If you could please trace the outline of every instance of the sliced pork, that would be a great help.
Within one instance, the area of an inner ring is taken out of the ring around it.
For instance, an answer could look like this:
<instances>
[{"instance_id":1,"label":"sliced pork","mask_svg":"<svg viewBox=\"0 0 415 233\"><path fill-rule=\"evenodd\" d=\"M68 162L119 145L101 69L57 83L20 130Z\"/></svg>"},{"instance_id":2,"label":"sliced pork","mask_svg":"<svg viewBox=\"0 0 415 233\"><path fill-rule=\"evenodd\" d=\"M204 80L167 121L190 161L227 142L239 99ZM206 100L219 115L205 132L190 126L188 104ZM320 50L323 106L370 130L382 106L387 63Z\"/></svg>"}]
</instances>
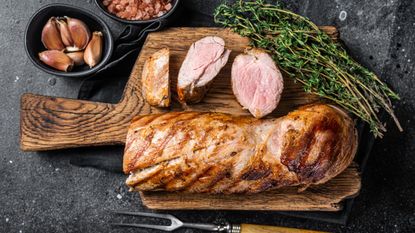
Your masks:
<instances>
[{"instance_id":1,"label":"sliced pork","mask_svg":"<svg viewBox=\"0 0 415 233\"><path fill-rule=\"evenodd\" d=\"M208 89L210 84L227 62L231 50L225 48L225 42L222 38L215 36L209 36L199 40L192 44L179 71L177 89L179 99L181 102L192 103L197 103L201 101Z\"/></svg>"},{"instance_id":2,"label":"sliced pork","mask_svg":"<svg viewBox=\"0 0 415 233\"><path fill-rule=\"evenodd\" d=\"M168 107L170 104L170 96L169 73L169 56L170 56L168 48L163 48L152 55L147 59L144 65L142 75L142 85L144 97L149 104L153 106L162 107Z\"/></svg>"},{"instance_id":3,"label":"sliced pork","mask_svg":"<svg viewBox=\"0 0 415 233\"><path fill-rule=\"evenodd\" d=\"M164 114L143 116L137 118L132 122L127 135L123 166L124 172L130 175L125 183L136 191L176 191L198 193L254 193L289 186L298 186L304 188L310 185L324 183L342 172L352 162L357 146L357 136L353 121L346 113L334 106L321 104L307 106L292 112L282 118L261 120L250 117L241 117L218 113L184 112L173 112Z\"/></svg>"},{"instance_id":4,"label":"sliced pork","mask_svg":"<svg viewBox=\"0 0 415 233\"><path fill-rule=\"evenodd\" d=\"M270 55L263 51L258 49L251 49L244 54L238 55L235 59L232 66L232 90L238 101L244 108L248 109L253 116L257 118L263 117L272 112L277 106L280 100L283 89L283 78L279 70Z\"/></svg>"}]
</instances>

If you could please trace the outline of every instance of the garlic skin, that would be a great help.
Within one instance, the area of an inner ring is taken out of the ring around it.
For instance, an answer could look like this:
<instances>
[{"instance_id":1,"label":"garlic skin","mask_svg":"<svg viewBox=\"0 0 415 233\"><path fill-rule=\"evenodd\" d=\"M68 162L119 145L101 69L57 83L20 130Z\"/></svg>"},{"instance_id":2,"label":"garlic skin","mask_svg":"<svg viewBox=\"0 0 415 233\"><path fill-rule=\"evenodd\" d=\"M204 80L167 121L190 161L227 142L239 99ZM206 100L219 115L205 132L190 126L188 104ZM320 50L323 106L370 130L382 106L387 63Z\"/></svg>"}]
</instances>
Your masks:
<instances>
[{"instance_id":1,"label":"garlic skin","mask_svg":"<svg viewBox=\"0 0 415 233\"><path fill-rule=\"evenodd\" d=\"M89 28L87 27L85 23L78 19L72 18L65 16L68 27L71 37L73 41L73 46L71 47L67 47L67 51L79 51L85 49L88 44L89 40L90 42L91 34Z\"/></svg>"},{"instance_id":2,"label":"garlic skin","mask_svg":"<svg viewBox=\"0 0 415 233\"><path fill-rule=\"evenodd\" d=\"M101 61L103 46L103 36L102 32L96 31L97 32L93 32L92 38L85 50L84 53L84 59L85 63L89 65L90 69L91 68L95 66Z\"/></svg>"},{"instance_id":3,"label":"garlic skin","mask_svg":"<svg viewBox=\"0 0 415 233\"><path fill-rule=\"evenodd\" d=\"M71 58L74 62L75 66L79 66L85 64L84 57L84 52L82 51L77 51L79 52L74 52L66 53L67 56Z\"/></svg>"},{"instance_id":4,"label":"garlic skin","mask_svg":"<svg viewBox=\"0 0 415 233\"><path fill-rule=\"evenodd\" d=\"M56 19L55 17L51 17L45 25L42 30L41 36L41 40L46 49L53 50L61 50L65 49L65 47L61 39L61 36L57 26Z\"/></svg>"},{"instance_id":5,"label":"garlic skin","mask_svg":"<svg viewBox=\"0 0 415 233\"><path fill-rule=\"evenodd\" d=\"M66 72L71 70L72 69L74 65L74 61L68 56L63 52L58 50L47 50L38 54L40 60L49 66L54 68L58 70Z\"/></svg>"},{"instance_id":6,"label":"garlic skin","mask_svg":"<svg viewBox=\"0 0 415 233\"><path fill-rule=\"evenodd\" d=\"M65 20L63 19L60 19L56 20L57 25L60 32L61 39L63 43L66 47L72 47L74 46L74 42L71 35L67 24Z\"/></svg>"}]
</instances>

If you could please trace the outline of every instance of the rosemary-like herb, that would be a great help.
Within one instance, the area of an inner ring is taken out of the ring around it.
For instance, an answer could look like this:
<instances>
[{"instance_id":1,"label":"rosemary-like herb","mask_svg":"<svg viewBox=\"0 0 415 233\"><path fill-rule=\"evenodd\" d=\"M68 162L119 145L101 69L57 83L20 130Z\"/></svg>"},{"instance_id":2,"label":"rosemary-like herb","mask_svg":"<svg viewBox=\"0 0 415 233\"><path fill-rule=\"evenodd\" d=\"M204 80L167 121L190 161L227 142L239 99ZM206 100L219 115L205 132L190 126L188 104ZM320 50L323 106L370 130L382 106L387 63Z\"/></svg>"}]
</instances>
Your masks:
<instances>
[{"instance_id":1,"label":"rosemary-like herb","mask_svg":"<svg viewBox=\"0 0 415 233\"><path fill-rule=\"evenodd\" d=\"M235 32L251 39L251 46L262 48L270 53L283 72L303 84L306 92L313 93L330 100L343 107L369 124L371 130L376 137L382 137L387 128L378 117L380 108L385 109L394 120L398 128L402 131L400 124L393 111L391 99L399 100L399 96L395 93L372 72L360 65L349 56L341 45L334 41L307 18L284 9L280 3L273 5L268 4L261 0L247 2L240 0L233 4L222 4L216 8L214 15L215 22L231 29Z\"/></svg>"}]
</instances>

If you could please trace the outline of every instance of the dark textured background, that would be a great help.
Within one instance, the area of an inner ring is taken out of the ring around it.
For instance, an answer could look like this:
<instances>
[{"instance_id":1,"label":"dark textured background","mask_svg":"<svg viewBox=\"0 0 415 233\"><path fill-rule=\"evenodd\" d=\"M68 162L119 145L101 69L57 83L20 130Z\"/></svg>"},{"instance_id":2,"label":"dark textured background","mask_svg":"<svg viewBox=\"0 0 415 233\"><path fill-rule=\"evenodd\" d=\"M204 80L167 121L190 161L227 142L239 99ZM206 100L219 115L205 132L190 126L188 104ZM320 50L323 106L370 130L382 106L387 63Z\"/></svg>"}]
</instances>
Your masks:
<instances>
[{"instance_id":1,"label":"dark textured background","mask_svg":"<svg viewBox=\"0 0 415 233\"><path fill-rule=\"evenodd\" d=\"M106 155L106 148L69 150L46 153L24 153L19 150L19 99L21 94L28 92L65 97L76 97L81 80L57 78L42 72L34 67L25 55L23 44L24 29L31 14L44 5L51 2L66 2L92 10L104 18L116 32L121 26L99 13L93 2L76 0L70 1L23 1L3 0L0 10L0 92L1 96L0 107L0 232L148 232L143 230L111 230L107 222L120 220L106 212L113 209L124 209L139 210L143 209L137 193L128 193L124 184L125 176L89 168L81 168L70 165L69 160L73 155L88 154ZM269 224L342 232L415 232L415 178L413 153L415 149L414 135L415 131L414 123L415 97L414 85L415 37L415 1L407 0L378 0L374 1L348 0L297 0L290 3L290 8L309 17L319 25L333 25L338 27L341 33L341 37L354 57L363 64L372 69L392 86L401 95L402 100L396 104L396 111L406 132L398 133L392 123L388 121L389 131L384 138L375 142L374 148L363 177L363 185L361 193L356 199L348 225L343 226L287 217L268 212L189 211L172 213L186 221L207 222L216 222L226 220L238 223L244 222L248 223ZM188 1L184 4L192 9L200 9L201 13L209 15L213 6L220 1ZM207 17L200 14L185 13L182 22L194 25L206 24ZM341 11L347 11L347 18L340 21L339 16ZM197 232L189 229L180 232Z\"/></svg>"}]
</instances>

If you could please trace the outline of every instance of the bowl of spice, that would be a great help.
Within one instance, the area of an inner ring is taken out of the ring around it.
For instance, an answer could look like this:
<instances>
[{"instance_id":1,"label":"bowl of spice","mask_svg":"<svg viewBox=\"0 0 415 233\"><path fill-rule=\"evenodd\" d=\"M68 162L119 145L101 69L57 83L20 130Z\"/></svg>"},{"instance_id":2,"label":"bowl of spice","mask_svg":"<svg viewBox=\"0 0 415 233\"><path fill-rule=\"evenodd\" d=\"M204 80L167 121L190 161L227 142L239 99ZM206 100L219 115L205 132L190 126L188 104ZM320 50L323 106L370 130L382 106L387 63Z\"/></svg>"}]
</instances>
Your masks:
<instances>
[{"instance_id":1,"label":"bowl of spice","mask_svg":"<svg viewBox=\"0 0 415 233\"><path fill-rule=\"evenodd\" d=\"M170 17L177 8L179 4L180 0L95 0L96 3L101 10L108 16L120 22L127 24L142 24L149 23L162 20L165 20Z\"/></svg>"},{"instance_id":2,"label":"bowl of spice","mask_svg":"<svg viewBox=\"0 0 415 233\"><path fill-rule=\"evenodd\" d=\"M113 39L109 28L105 22L97 16L90 12L77 7L64 4L50 4L38 10L31 18L26 28L25 39L25 49L30 59L35 66L48 73L59 76L70 77L79 77L91 75L100 69L108 63L111 57L113 49Z\"/></svg>"}]
</instances>

